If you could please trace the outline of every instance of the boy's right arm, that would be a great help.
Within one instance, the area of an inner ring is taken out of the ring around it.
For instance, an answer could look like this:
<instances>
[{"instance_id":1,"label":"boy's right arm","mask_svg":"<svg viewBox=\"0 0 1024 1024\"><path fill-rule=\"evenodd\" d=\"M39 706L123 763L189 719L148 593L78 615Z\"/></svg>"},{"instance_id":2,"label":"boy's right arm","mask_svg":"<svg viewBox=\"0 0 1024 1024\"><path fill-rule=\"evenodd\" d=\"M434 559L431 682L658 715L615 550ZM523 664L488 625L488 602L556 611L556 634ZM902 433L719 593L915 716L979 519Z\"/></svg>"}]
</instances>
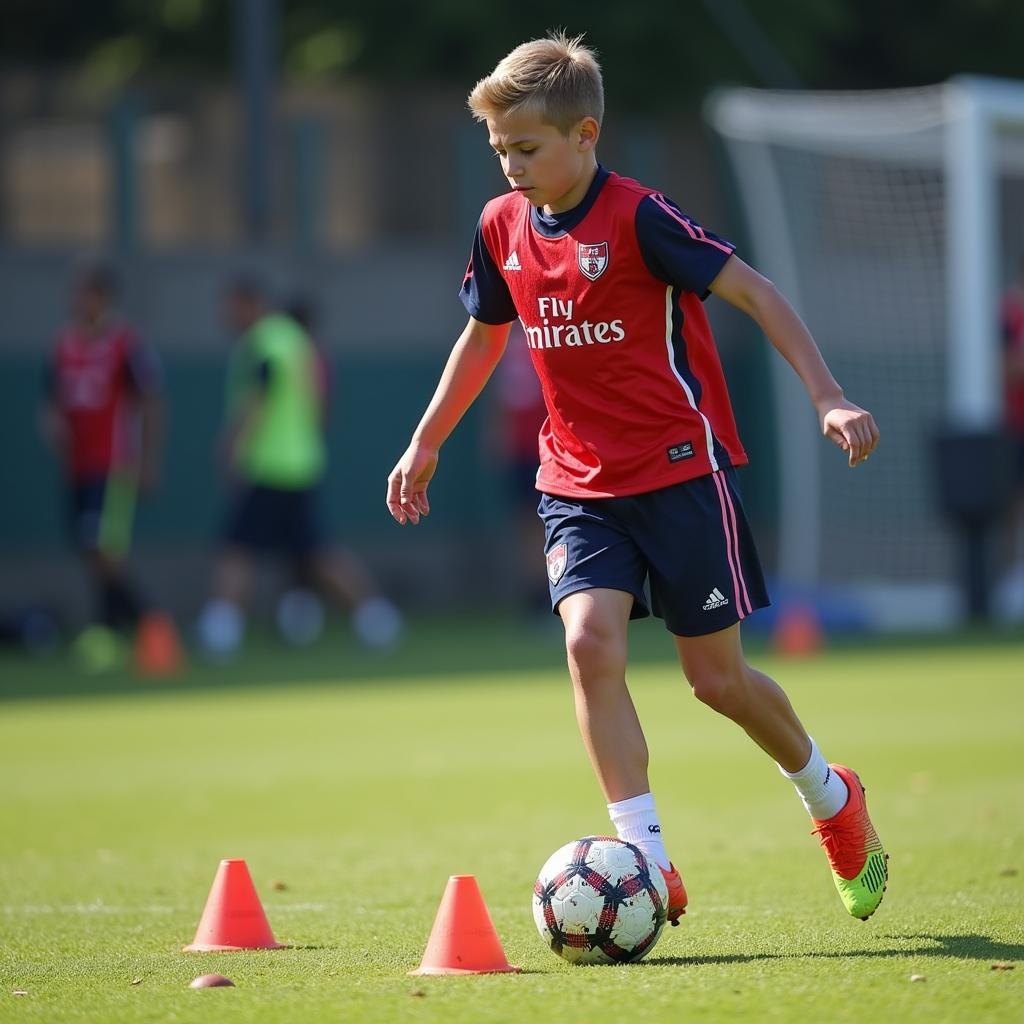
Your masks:
<instances>
[{"instance_id":1,"label":"boy's right arm","mask_svg":"<svg viewBox=\"0 0 1024 1024\"><path fill-rule=\"evenodd\" d=\"M491 325L470 317L466 327L455 344L431 401L414 433L409 446L389 476L386 503L391 516L401 525L418 523L429 511L427 488L436 468L439 449L484 387L505 349L510 328L510 323Z\"/></svg>"}]
</instances>

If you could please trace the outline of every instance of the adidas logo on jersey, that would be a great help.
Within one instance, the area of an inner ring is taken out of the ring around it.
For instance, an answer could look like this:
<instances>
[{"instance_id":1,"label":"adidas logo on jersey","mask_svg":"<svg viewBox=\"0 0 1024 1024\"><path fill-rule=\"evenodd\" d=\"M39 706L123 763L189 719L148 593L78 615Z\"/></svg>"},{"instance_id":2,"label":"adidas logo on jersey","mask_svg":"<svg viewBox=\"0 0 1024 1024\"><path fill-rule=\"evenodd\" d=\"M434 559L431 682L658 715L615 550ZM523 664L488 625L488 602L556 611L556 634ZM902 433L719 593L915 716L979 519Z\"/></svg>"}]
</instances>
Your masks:
<instances>
[{"instance_id":1,"label":"adidas logo on jersey","mask_svg":"<svg viewBox=\"0 0 1024 1024\"><path fill-rule=\"evenodd\" d=\"M517 252L513 250L504 263L503 269L507 271L521 271L522 267L518 257Z\"/></svg>"},{"instance_id":2,"label":"adidas logo on jersey","mask_svg":"<svg viewBox=\"0 0 1024 1024\"><path fill-rule=\"evenodd\" d=\"M728 600L720 591L716 586L710 594L703 606L704 611L714 610L728 604Z\"/></svg>"}]
</instances>

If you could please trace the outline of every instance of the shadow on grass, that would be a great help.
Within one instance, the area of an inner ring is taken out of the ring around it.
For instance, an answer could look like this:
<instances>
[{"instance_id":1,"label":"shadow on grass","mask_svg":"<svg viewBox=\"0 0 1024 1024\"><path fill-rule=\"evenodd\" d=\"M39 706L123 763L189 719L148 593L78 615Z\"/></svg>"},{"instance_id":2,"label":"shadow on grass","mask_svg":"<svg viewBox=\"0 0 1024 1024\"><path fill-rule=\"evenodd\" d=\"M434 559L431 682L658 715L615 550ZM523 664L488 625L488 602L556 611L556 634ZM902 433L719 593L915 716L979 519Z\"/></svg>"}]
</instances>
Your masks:
<instances>
[{"instance_id":1,"label":"shadow on grass","mask_svg":"<svg viewBox=\"0 0 1024 1024\"><path fill-rule=\"evenodd\" d=\"M738 964L772 960L794 960L878 958L900 958L915 959L923 957L950 958L961 960L992 961L1024 961L1024 944L1010 943L979 934L957 935L933 935L915 933L904 935L888 935L884 938L926 942L929 944L907 949L860 949L843 952L773 953L728 954L686 957L650 957L643 962L653 965L691 967L696 966Z\"/></svg>"}]
</instances>

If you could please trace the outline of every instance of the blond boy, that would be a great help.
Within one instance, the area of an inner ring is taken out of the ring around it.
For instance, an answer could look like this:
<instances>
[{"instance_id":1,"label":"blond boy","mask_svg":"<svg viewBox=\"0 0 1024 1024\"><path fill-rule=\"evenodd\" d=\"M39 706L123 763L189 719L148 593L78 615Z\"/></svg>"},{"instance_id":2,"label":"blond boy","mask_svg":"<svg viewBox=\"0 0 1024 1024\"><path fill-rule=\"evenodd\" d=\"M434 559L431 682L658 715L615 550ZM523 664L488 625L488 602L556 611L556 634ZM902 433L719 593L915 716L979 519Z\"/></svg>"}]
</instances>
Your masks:
<instances>
[{"instance_id":1,"label":"blond boy","mask_svg":"<svg viewBox=\"0 0 1024 1024\"><path fill-rule=\"evenodd\" d=\"M858 776L844 765L828 765L776 682L747 664L741 647L739 622L769 600L737 487L734 468L745 463L715 345L701 304L710 291L748 314L801 377L824 431L855 467L875 450L879 435L871 414L846 400L803 322L771 283L734 255L734 245L702 229L661 193L603 169L595 157L603 116L603 84L595 55L577 39L558 33L518 46L475 86L467 101L476 119L483 121L511 191L486 204L460 295L470 315L412 440L388 479L387 506L398 524L415 524L430 511L427 493L442 445L483 387L505 348L511 320L521 319L549 415L540 433L539 510L546 532L545 553L553 609L562 620L580 730L619 837L638 846L663 870L669 889L669 919L676 925L688 902L685 888L665 849L648 777L648 747L625 681L628 621L652 612L663 619L674 640L683 671L698 699L740 725L792 781L813 819L847 912L865 920L879 907L887 878L886 856L871 824Z\"/></svg>"}]
</instances>

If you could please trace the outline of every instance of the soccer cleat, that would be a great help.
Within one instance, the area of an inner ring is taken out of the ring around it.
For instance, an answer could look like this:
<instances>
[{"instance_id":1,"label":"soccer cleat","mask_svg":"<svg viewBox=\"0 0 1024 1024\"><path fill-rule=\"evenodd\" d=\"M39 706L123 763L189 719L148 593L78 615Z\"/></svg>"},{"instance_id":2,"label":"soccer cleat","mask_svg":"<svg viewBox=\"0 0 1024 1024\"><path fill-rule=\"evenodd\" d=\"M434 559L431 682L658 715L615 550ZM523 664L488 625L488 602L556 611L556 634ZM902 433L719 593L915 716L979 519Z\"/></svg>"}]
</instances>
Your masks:
<instances>
[{"instance_id":1,"label":"soccer cleat","mask_svg":"<svg viewBox=\"0 0 1024 1024\"><path fill-rule=\"evenodd\" d=\"M817 835L827 855L836 887L847 910L853 917L866 920L876 911L883 897L888 877L887 856L868 815L863 787L857 774L845 766L832 764L830 768L840 776L847 785L849 794L846 804L837 814L826 820L812 819L816 827L812 833Z\"/></svg>"},{"instance_id":2,"label":"soccer cleat","mask_svg":"<svg viewBox=\"0 0 1024 1024\"><path fill-rule=\"evenodd\" d=\"M668 891L667 919L672 926L678 926L680 917L685 913L688 900L684 885L678 870L670 863L670 869L661 869Z\"/></svg>"}]
</instances>

